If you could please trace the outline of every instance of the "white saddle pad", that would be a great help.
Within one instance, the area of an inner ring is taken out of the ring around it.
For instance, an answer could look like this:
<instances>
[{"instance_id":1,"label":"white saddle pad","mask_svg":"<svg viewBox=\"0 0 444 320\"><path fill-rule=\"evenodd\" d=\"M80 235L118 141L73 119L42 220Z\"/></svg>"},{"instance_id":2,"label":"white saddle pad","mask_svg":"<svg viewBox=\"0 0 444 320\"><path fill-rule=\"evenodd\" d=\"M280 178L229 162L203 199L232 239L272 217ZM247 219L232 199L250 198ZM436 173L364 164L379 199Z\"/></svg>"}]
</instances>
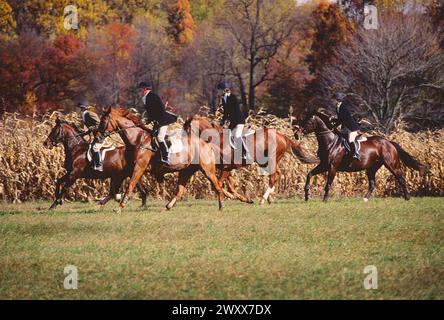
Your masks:
<instances>
[{"instance_id":1,"label":"white saddle pad","mask_svg":"<svg viewBox=\"0 0 444 320\"><path fill-rule=\"evenodd\" d=\"M115 147L111 147L109 148L105 148L101 149L101 154L102 160L105 159L105 156L108 151L111 151L117 148ZM92 160L92 152L93 154L91 143L88 148L87 157L87 159L90 163Z\"/></svg>"},{"instance_id":2,"label":"white saddle pad","mask_svg":"<svg viewBox=\"0 0 444 320\"><path fill-rule=\"evenodd\" d=\"M170 137L169 139L171 143L171 145L168 150L169 155L170 154L179 153L183 150L183 143L181 138L179 137Z\"/></svg>"}]
</instances>

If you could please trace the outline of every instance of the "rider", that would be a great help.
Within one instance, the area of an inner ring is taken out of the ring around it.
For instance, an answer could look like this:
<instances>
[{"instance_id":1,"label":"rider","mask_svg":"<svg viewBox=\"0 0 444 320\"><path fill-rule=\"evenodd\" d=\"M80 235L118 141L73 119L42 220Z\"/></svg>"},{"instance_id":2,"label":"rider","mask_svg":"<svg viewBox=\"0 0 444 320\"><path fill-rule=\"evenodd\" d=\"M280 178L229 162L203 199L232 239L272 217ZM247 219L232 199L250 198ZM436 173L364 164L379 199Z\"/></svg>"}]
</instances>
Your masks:
<instances>
[{"instance_id":1,"label":"rider","mask_svg":"<svg viewBox=\"0 0 444 320\"><path fill-rule=\"evenodd\" d=\"M217 89L223 91L222 103L223 109L223 117L220 123L222 127L228 119L230 121L229 128L233 137L234 137L234 142L236 149L240 146L242 150L242 155L243 159L249 159L250 157L247 149L243 147L242 135L245 124L245 116L241 109L237 98L231 91L229 83L226 81L222 81L217 85Z\"/></svg>"},{"instance_id":2,"label":"rider","mask_svg":"<svg viewBox=\"0 0 444 320\"><path fill-rule=\"evenodd\" d=\"M93 132L97 131L100 121L100 117L93 111L93 107L89 105L89 103L85 101L82 101L77 104L81 111L81 115L82 123L88 128L85 132L85 134L93 133ZM102 143L94 139L92 143L93 155L93 169L99 171L103 171L103 168L101 156L101 149L103 145L103 141Z\"/></svg>"},{"instance_id":3,"label":"rider","mask_svg":"<svg viewBox=\"0 0 444 320\"><path fill-rule=\"evenodd\" d=\"M338 92L333 95L333 99L336 107L336 112L338 117L338 121L337 125L342 125L342 130L346 130L348 134L348 141L351 148L352 153L352 157L359 160L358 147L356 139L360 127L353 117L350 110L350 105L344 99L344 95Z\"/></svg>"},{"instance_id":4,"label":"rider","mask_svg":"<svg viewBox=\"0 0 444 320\"><path fill-rule=\"evenodd\" d=\"M167 132L167 128L169 124L175 123L178 117L166 111L165 106L160 98L157 94L152 91L152 85L147 82L141 82L137 88L142 89L141 95L146 110L148 114L148 122L155 122L155 125L158 126L158 130L157 139L159 143L159 148L161 152L161 162L169 165L168 152L168 147L165 138Z\"/></svg>"}]
</instances>

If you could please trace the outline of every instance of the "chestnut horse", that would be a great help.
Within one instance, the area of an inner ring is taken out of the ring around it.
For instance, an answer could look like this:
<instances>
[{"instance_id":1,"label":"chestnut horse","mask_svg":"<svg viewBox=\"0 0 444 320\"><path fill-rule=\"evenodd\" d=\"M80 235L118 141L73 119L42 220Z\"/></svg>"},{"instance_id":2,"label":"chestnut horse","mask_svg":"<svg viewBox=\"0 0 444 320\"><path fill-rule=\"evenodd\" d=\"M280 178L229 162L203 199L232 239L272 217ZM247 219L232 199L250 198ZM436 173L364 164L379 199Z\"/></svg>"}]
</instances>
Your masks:
<instances>
[{"instance_id":1,"label":"chestnut horse","mask_svg":"<svg viewBox=\"0 0 444 320\"><path fill-rule=\"evenodd\" d=\"M123 180L131 175L133 162L131 158L132 154L124 147L118 147L113 150L106 152L103 162L103 172L94 170L87 159L87 152L90 144L83 138L85 133L81 132L76 126L68 123L57 118L56 123L47 138L44 142L44 146L51 149L60 143L64 145L65 157L64 166L67 172L63 177L57 179L55 193L56 199L49 209L54 209L59 205L63 204L64 197L67 193L70 186L79 178L94 179L104 179L111 178L110 189L109 194L103 199L99 201L99 205L105 205L118 192ZM141 195L142 201L142 207L145 208L147 195L144 187L139 183L137 187ZM63 183L62 191L59 190Z\"/></svg>"},{"instance_id":2,"label":"chestnut horse","mask_svg":"<svg viewBox=\"0 0 444 320\"><path fill-rule=\"evenodd\" d=\"M401 169L401 161L408 167L418 171L422 174L428 172L430 167L422 164L415 159L396 143L379 136L372 136L361 142L360 153L360 160L351 158L346 152L342 144L342 140L338 133L333 131L333 127L327 115L318 112L314 112L305 119L302 125L303 133L306 134L315 132L318 143L318 155L321 161L319 165L309 172L306 179L305 192L305 200L309 200L310 181L311 177L320 173L328 172L327 179L325 187L324 202L328 201L330 187L334 179L337 172L355 172L366 170L367 175L369 182L368 190L364 197L364 201L368 201L372 194L376 186L376 181L375 177L376 173L380 168L383 165L395 176L403 191L405 201L410 199L403 173Z\"/></svg>"},{"instance_id":3,"label":"chestnut horse","mask_svg":"<svg viewBox=\"0 0 444 320\"><path fill-rule=\"evenodd\" d=\"M195 127L200 135L205 132L209 133L208 138L202 137L208 142L212 142L218 145L214 148L219 152L220 162L218 165L220 172L219 180L221 185L226 181L230 192L237 198L242 201L252 203L252 201L236 191L230 179L230 173L232 170L247 166L255 162L261 167L268 167L269 181L268 187L263 196L260 202L261 206L267 201L272 202L272 194L279 179L280 174L278 165L286 153L292 154L303 163L311 164L314 163L319 163L319 159L312 155L300 145L282 134L273 129L266 128L254 131L249 139L252 145L249 151L253 159L249 162L243 161L234 162L234 153L229 143L224 143L222 128L216 124L211 123L208 118L200 116L195 116L186 120L184 127L185 131L190 131ZM262 159L258 162L258 155L266 155L266 162ZM216 135L219 142L211 140ZM273 162L271 166L269 162Z\"/></svg>"},{"instance_id":4,"label":"chestnut horse","mask_svg":"<svg viewBox=\"0 0 444 320\"><path fill-rule=\"evenodd\" d=\"M119 206L116 211L120 213L128 201L135 186L143 174L146 170L155 175L158 180L161 180L164 174L170 172L179 172L178 188L176 196L165 206L169 210L181 199L185 191L186 184L193 174L200 170L212 184L218 195L219 207L220 211L224 206L224 194L222 189L216 176L215 157L211 145L206 143L201 139L193 139L188 135L182 135L180 138L183 146L181 150L171 156L171 161L170 165L166 165L160 162L156 155L156 151L152 148L152 139L151 132L146 129L139 116L123 108L113 107L109 107L102 112L101 120L97 134L99 139L112 132L118 132L126 145L132 148L135 161L134 168L129 185Z\"/></svg>"}]
</instances>

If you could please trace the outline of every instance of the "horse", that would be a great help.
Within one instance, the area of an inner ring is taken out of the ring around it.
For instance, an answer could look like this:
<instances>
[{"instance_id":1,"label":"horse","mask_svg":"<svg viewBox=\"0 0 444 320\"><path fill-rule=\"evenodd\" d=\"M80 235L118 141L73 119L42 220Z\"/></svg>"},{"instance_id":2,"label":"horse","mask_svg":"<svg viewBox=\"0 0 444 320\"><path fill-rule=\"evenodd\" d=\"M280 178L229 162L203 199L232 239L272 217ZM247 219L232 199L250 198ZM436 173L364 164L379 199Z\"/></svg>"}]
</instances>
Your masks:
<instances>
[{"instance_id":1,"label":"horse","mask_svg":"<svg viewBox=\"0 0 444 320\"><path fill-rule=\"evenodd\" d=\"M87 153L89 148L89 144L83 137L85 133L81 132L75 125L68 123L57 118L54 126L43 144L46 148L51 149L61 143L64 145L65 158L64 165L67 173L56 181L55 200L51 206L50 211L54 209L59 205L63 204L63 200L70 186L79 178L92 179L104 179L111 178L110 190L107 196L99 201L99 205L103 206L112 198L116 195L124 179L130 176L132 172L132 154L127 147L118 147L105 153L105 157L103 161L103 172L97 171L92 168L87 158ZM142 208L146 208L146 204L147 192L140 182L136 185L140 193L142 201ZM62 191L59 190L63 183Z\"/></svg>"},{"instance_id":2,"label":"horse","mask_svg":"<svg viewBox=\"0 0 444 320\"><path fill-rule=\"evenodd\" d=\"M304 134L315 133L318 143L318 155L321 161L318 165L307 174L305 188L305 201L309 200L310 181L311 177L324 172L328 172L323 201L327 202L329 198L329 191L337 172L355 172L366 170L367 177L369 181L369 185L368 190L364 197L365 203L369 200L376 186L376 173L383 165L394 175L402 189L405 201L410 199L410 198L401 166L401 162L410 168L419 171L421 175L429 172L430 166L422 164L409 154L397 143L378 136L374 136L364 139L360 143L360 159L354 159L347 153L339 133L335 132L328 116L319 112L313 112L302 122L302 131Z\"/></svg>"},{"instance_id":3,"label":"horse","mask_svg":"<svg viewBox=\"0 0 444 320\"><path fill-rule=\"evenodd\" d=\"M130 182L128 187L116 211L119 214L127 203L136 184L139 180L143 173L147 170L155 176L158 181L162 181L164 174L171 172L179 172L178 187L176 196L171 199L166 206L167 211L172 209L181 198L185 192L186 184L193 174L200 170L211 183L218 196L219 210L222 210L224 206L224 194L216 175L215 157L211 145L206 143L201 139L194 139L189 135L182 134L179 141L182 145L182 149L171 156L171 163L167 165L160 162L157 151L152 144L152 132L146 127L137 114L123 108L115 107L107 107L102 113L100 124L96 136L100 139L112 132L118 132L124 142L127 146L132 148L133 156L135 163Z\"/></svg>"},{"instance_id":4,"label":"horse","mask_svg":"<svg viewBox=\"0 0 444 320\"><path fill-rule=\"evenodd\" d=\"M309 164L318 163L319 161L315 156L311 154L300 145L289 138L273 129L264 128L251 133L250 141L252 141L252 150L249 151L252 156L251 161L234 161L234 153L230 145L224 142L222 128L216 124L210 122L207 117L199 116L194 116L187 119L184 125L184 130L191 131L194 123L197 131L196 134L201 134L206 131L210 135L204 140L214 143L220 159L218 166L220 170L219 180L221 185L226 181L230 192L238 199L243 202L252 203L253 201L238 193L235 189L231 181L230 174L232 170L247 166L255 162L261 167L268 167L269 180L267 189L260 200L260 205L263 205L267 200L270 205L272 202L272 193L274 192L276 184L279 181L280 173L278 165L286 153L292 154L303 163ZM267 155L266 163L263 159L258 162L258 155ZM213 140L214 135L218 138L219 143ZM270 166L270 160L274 163ZM228 158L230 161L223 160Z\"/></svg>"}]
</instances>

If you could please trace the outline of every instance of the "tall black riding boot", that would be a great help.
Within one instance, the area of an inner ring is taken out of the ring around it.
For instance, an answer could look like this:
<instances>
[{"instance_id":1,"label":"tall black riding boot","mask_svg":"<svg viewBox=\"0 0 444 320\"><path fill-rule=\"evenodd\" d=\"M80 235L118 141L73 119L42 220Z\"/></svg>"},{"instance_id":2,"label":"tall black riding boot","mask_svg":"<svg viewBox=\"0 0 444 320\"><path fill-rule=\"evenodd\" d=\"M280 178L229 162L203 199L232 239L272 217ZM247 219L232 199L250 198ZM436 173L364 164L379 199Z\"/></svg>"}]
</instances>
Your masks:
<instances>
[{"instance_id":1,"label":"tall black riding boot","mask_svg":"<svg viewBox=\"0 0 444 320\"><path fill-rule=\"evenodd\" d=\"M245 141L241 137L242 153L243 159L248 160L246 161L250 161L252 159L250 153L248 149Z\"/></svg>"},{"instance_id":2,"label":"tall black riding boot","mask_svg":"<svg viewBox=\"0 0 444 320\"><path fill-rule=\"evenodd\" d=\"M101 171L103 171L103 167L101 159L101 153L100 151L98 152L94 152L94 170Z\"/></svg>"},{"instance_id":3,"label":"tall black riding boot","mask_svg":"<svg viewBox=\"0 0 444 320\"><path fill-rule=\"evenodd\" d=\"M166 164L169 165L168 148L166 142L160 142L159 140L159 146L161 158L161 162Z\"/></svg>"},{"instance_id":4,"label":"tall black riding boot","mask_svg":"<svg viewBox=\"0 0 444 320\"><path fill-rule=\"evenodd\" d=\"M360 160L359 155L357 149L358 151L358 146L356 141L354 141L351 143L350 144L352 155L352 157L355 159Z\"/></svg>"}]
</instances>

